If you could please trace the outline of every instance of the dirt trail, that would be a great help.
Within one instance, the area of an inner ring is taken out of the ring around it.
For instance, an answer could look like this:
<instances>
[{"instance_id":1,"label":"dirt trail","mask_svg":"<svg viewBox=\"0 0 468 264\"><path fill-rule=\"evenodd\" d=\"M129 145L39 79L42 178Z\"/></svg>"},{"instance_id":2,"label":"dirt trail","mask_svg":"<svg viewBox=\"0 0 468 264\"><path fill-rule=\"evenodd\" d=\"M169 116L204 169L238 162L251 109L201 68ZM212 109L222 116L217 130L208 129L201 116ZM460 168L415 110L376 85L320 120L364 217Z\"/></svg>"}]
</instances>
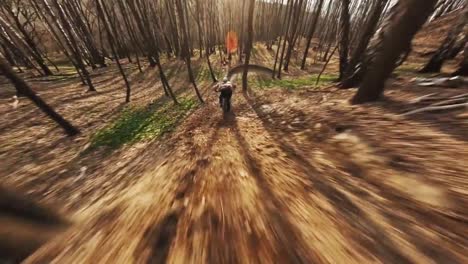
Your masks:
<instances>
[{"instance_id":1,"label":"dirt trail","mask_svg":"<svg viewBox=\"0 0 468 264\"><path fill-rule=\"evenodd\" d=\"M63 138L61 130L44 117L37 117L37 109L24 99L16 110L11 108L12 89L0 91L0 112L5 119L0 125L0 173L3 184L21 189L31 200L55 204L72 223L65 233L54 227L35 225L8 214L0 215L0 224L6 227L0 237L6 237L7 250L22 247L21 259L44 242L49 241L27 259L25 263L422 263L468 263L468 127L466 110L444 113L424 113L402 118L399 114L422 107L410 101L433 92L446 98L468 92L468 88L414 87L409 81L443 39L449 23L441 20L440 27L427 27L415 41L414 52L400 70L401 78L388 85L384 100L369 105L351 106L346 102L356 91L301 87L296 90L284 87L266 88L253 83L251 95L235 94L233 103L234 113L223 118L214 93L205 98L208 103L194 112L171 134L157 139L124 146L113 152L101 151L80 155L95 132L111 123L125 109L123 84L115 69L104 69L93 78L98 93L85 93L77 78L62 77L56 80L31 78L40 94L58 111L82 129L83 136L73 139ZM128 65L130 79L133 83L132 106L140 106L166 101L154 70L138 73L134 66ZM175 91L187 92L188 82L179 76L185 68L182 62L168 61L165 67ZM251 62L260 65L273 65L274 53L259 45ZM323 65L310 58L309 73L292 66L287 76L301 78L320 71ZM331 74L338 71L338 63L333 59L328 69ZM455 61L445 66L445 72L451 72ZM18 241L23 244L17 246L10 241ZM222 65L216 58L211 63ZM205 71L199 70L201 80Z\"/></svg>"},{"instance_id":2,"label":"dirt trail","mask_svg":"<svg viewBox=\"0 0 468 264\"><path fill-rule=\"evenodd\" d=\"M28 259L26 263L345 263L373 262L394 263L466 263L467 238L462 235L468 232L465 215L448 216L440 212L462 212L463 208L446 208L447 190L433 187L416 177L410 184L420 185L433 200L417 199L392 187L391 183L400 179L394 169L375 169L375 165L386 166L358 136L346 131L320 138L328 134L321 127L306 122L315 116L302 112L284 116L274 108L265 107L263 102L256 104L250 96L237 93L234 97L234 113L223 117L214 96L209 98L209 103L190 117L174 134L175 147L133 186L111 202L99 202L83 212L84 222L74 226L68 232L47 244ZM301 102L295 103L300 108Z\"/></svg>"}]
</instances>

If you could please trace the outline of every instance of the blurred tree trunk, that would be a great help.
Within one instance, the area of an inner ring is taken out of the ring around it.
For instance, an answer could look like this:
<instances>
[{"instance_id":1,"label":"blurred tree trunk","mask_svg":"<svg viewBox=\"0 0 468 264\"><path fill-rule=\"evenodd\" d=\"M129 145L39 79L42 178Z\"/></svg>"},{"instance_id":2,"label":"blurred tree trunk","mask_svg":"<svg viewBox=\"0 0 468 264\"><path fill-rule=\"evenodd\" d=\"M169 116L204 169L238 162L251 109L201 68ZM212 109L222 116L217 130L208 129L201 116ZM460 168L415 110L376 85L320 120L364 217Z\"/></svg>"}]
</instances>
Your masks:
<instances>
[{"instance_id":1,"label":"blurred tree trunk","mask_svg":"<svg viewBox=\"0 0 468 264\"><path fill-rule=\"evenodd\" d=\"M132 23L130 23L129 14L129 13L125 6L123 2L123 0L118 0L118 5L124 21L124 25L129 35L130 41L134 44L133 51L135 54L136 59L138 68L140 72L143 72L139 57L140 53L144 55L144 52L136 35L135 30Z\"/></svg>"},{"instance_id":2,"label":"blurred tree trunk","mask_svg":"<svg viewBox=\"0 0 468 264\"><path fill-rule=\"evenodd\" d=\"M208 24L207 26L209 12L205 12L206 8L200 3L200 0L196 0L196 9L199 14L199 19L202 21L196 22L199 24L200 36L200 41L204 43L206 60L210 73L211 79L212 77L213 82L217 82L217 79L214 73L210 59L211 52L210 49L209 43L210 43L208 31ZM202 3L206 4L208 3L204 2ZM200 49L200 53L201 55L201 51ZM204 40L203 38L204 35Z\"/></svg>"},{"instance_id":3,"label":"blurred tree trunk","mask_svg":"<svg viewBox=\"0 0 468 264\"><path fill-rule=\"evenodd\" d=\"M183 42L182 46L184 57L188 72L190 82L191 82L193 86L198 99L202 103L204 102L202 97L198 89L196 82L191 65L191 59L189 45L189 39L187 29L186 19L187 17L184 11L185 8L182 4L181 0L175 0L177 9L179 14L180 24L181 29L183 36Z\"/></svg>"},{"instance_id":4,"label":"blurred tree trunk","mask_svg":"<svg viewBox=\"0 0 468 264\"><path fill-rule=\"evenodd\" d=\"M54 20L57 25L61 30L64 36L64 38L68 40L70 44L70 49L77 63L77 65L80 69L85 79L90 91L96 91L92 82L88 71L83 61L80 49L73 33L72 32L71 26L68 21L60 4L56 0L52 0L52 4L53 3L58 14L58 21ZM46 9L50 15L54 18L53 13L47 0L42 0Z\"/></svg>"},{"instance_id":5,"label":"blurred tree trunk","mask_svg":"<svg viewBox=\"0 0 468 264\"><path fill-rule=\"evenodd\" d=\"M301 65L301 69L303 70L305 69L308 53L311 43L313 37L317 27L317 23L321 13L324 0L319 0L317 7L314 11L315 14L307 36L306 45Z\"/></svg>"},{"instance_id":6,"label":"blurred tree trunk","mask_svg":"<svg viewBox=\"0 0 468 264\"><path fill-rule=\"evenodd\" d=\"M34 41L31 35L26 31L25 27L29 21L23 22L17 13L16 15L12 8L21 9L19 10L15 11L19 13L24 7L19 5L7 7L7 3L1 5L5 11L12 19L16 26L16 28L19 32L24 42L28 47L32 56L43 72L46 76L53 75L52 71L49 68L45 63L44 56L42 52L39 49L37 45ZM27 10L25 15L28 16L27 14L31 12L30 10ZM29 19L27 16L23 19ZM13 28L10 29L14 30Z\"/></svg>"},{"instance_id":7,"label":"blurred tree trunk","mask_svg":"<svg viewBox=\"0 0 468 264\"><path fill-rule=\"evenodd\" d=\"M248 86L248 79L247 81L248 73L248 66L250 61L252 45L253 43L253 18L255 6L255 0L250 0L250 2L248 12L247 33L247 37L245 45L245 52L246 54L244 66L245 64L246 66L243 73L242 79L243 91L246 91Z\"/></svg>"},{"instance_id":8,"label":"blurred tree trunk","mask_svg":"<svg viewBox=\"0 0 468 264\"><path fill-rule=\"evenodd\" d=\"M40 75L52 75L52 73L48 67L44 63L43 57L38 57L26 42L7 21L0 17L0 37L9 47L11 51L18 55L26 62L31 66L36 69ZM32 57L42 71L42 72L38 70L38 68L34 65L30 59L30 55Z\"/></svg>"},{"instance_id":9,"label":"blurred tree trunk","mask_svg":"<svg viewBox=\"0 0 468 264\"><path fill-rule=\"evenodd\" d=\"M454 27L452 27L444 41L426 65L419 71L422 73L431 73L440 72L444 62L451 59L455 58L458 53L462 50L466 42L466 38L465 34L463 30L468 21L468 1L466 0L463 14L462 14Z\"/></svg>"},{"instance_id":10,"label":"blurred tree trunk","mask_svg":"<svg viewBox=\"0 0 468 264\"><path fill-rule=\"evenodd\" d=\"M358 91L352 100L352 103L357 104L378 100L384 90L384 86L385 82L394 69L396 62L402 53L410 47L413 37L425 22L433 10L437 0L400 0L393 8L390 15L385 22L378 38L379 44L373 56L371 56L370 64L364 76L363 82Z\"/></svg>"},{"instance_id":11,"label":"blurred tree trunk","mask_svg":"<svg viewBox=\"0 0 468 264\"><path fill-rule=\"evenodd\" d=\"M445 15L458 8L462 2L462 1L466 1L464 0L443 0L438 3L435 9L436 11L433 17L433 19L436 19L441 17Z\"/></svg>"},{"instance_id":12,"label":"blurred tree trunk","mask_svg":"<svg viewBox=\"0 0 468 264\"><path fill-rule=\"evenodd\" d=\"M277 48L274 63L273 69L272 78L274 78L276 73L277 65L279 61L279 56L281 48L281 44L283 39L283 34L286 30L285 23L284 23L288 17L284 14L283 23L279 23L281 22L282 12L284 4L282 0L279 10L277 18L279 22L278 25L277 23L279 29L278 32L279 38L277 41ZM287 14L289 9L292 2L291 0L286 0L286 9L285 14ZM278 70L278 74L280 75L281 67L281 65Z\"/></svg>"},{"instance_id":13,"label":"blurred tree trunk","mask_svg":"<svg viewBox=\"0 0 468 264\"><path fill-rule=\"evenodd\" d=\"M115 39L113 35L112 34L108 21L109 14L107 8L107 7L104 2L101 6L101 0L96 0L96 5L98 13L102 20L102 22L106 31L108 39L109 44L119 70L125 83L126 89L126 98L125 102L128 103L130 102L131 90L131 88L126 75L123 69L117 54L117 52L115 48L114 39Z\"/></svg>"},{"instance_id":14,"label":"blurred tree trunk","mask_svg":"<svg viewBox=\"0 0 468 264\"><path fill-rule=\"evenodd\" d=\"M45 24L45 27L48 32L52 35L60 48L67 58L71 63L74 67L83 85L86 85L86 82L76 62L72 56L70 54L67 49L67 47L70 47L69 42L65 41L62 41L59 35L60 35L56 30L53 25L49 20L46 15L45 10L45 8L40 8L38 2L34 0L29 0L29 2L33 7L35 9L36 13L41 19Z\"/></svg>"},{"instance_id":15,"label":"blurred tree trunk","mask_svg":"<svg viewBox=\"0 0 468 264\"><path fill-rule=\"evenodd\" d=\"M43 74L30 59L25 50L23 49L21 44L13 42L14 41L5 34L1 34L0 35L0 41L3 41L3 44L6 49L6 52L11 54L15 59L22 63L29 69L33 68L39 75L43 75ZM1 24L0 25L0 32L2 32L6 33Z\"/></svg>"},{"instance_id":16,"label":"blurred tree trunk","mask_svg":"<svg viewBox=\"0 0 468 264\"><path fill-rule=\"evenodd\" d=\"M468 76L468 46L466 43L465 45L464 52L464 56L462 61L460 64L458 69L451 75L456 76Z\"/></svg>"},{"instance_id":17,"label":"blurred tree trunk","mask_svg":"<svg viewBox=\"0 0 468 264\"><path fill-rule=\"evenodd\" d=\"M349 88L353 87L361 81L362 75L359 73L366 62L362 59L365 58L365 52L376 30L381 16L389 0L377 0L375 4L369 19L359 40L356 48L353 53L347 68L345 71L345 75L340 86L342 88ZM362 65L358 68L355 68L360 64Z\"/></svg>"},{"instance_id":18,"label":"blurred tree trunk","mask_svg":"<svg viewBox=\"0 0 468 264\"><path fill-rule=\"evenodd\" d=\"M451 75L456 76L458 75L463 76L468 76L468 45L466 41L467 38L468 40L468 23L466 23L464 29L465 39L464 54L463 59L460 63L459 68Z\"/></svg>"},{"instance_id":19,"label":"blurred tree trunk","mask_svg":"<svg viewBox=\"0 0 468 264\"><path fill-rule=\"evenodd\" d=\"M239 62L240 63L242 63L243 55L245 47L244 48L245 42L245 36L244 38L245 32L245 28L244 24L245 16L245 5L247 0L242 0L241 16L240 18L241 22L240 31L240 43L238 48Z\"/></svg>"},{"instance_id":20,"label":"blurred tree trunk","mask_svg":"<svg viewBox=\"0 0 468 264\"><path fill-rule=\"evenodd\" d=\"M176 25L176 20L175 10L171 5L169 1L171 0L167 0L165 1L165 5L167 12L168 20L168 24L170 29L172 40L174 44L174 48L175 54L176 56L181 57L182 56L181 51L181 45L179 37L179 33L178 29Z\"/></svg>"},{"instance_id":21,"label":"blurred tree trunk","mask_svg":"<svg viewBox=\"0 0 468 264\"><path fill-rule=\"evenodd\" d=\"M73 23L73 27L80 35L83 45L89 53L89 57L90 63L93 69L95 69L97 63L102 67L106 67L105 60L104 56L101 55L97 47L91 32L92 30L87 19L87 15L83 11L81 5L83 1L77 0L71 0L64 2L67 11L70 16L70 19Z\"/></svg>"},{"instance_id":22,"label":"blurred tree trunk","mask_svg":"<svg viewBox=\"0 0 468 264\"><path fill-rule=\"evenodd\" d=\"M297 2L296 7L294 10L291 27L291 33L288 42L288 46L284 60L284 70L287 72L289 68L289 65L293 50L296 43L299 23L301 18L300 14L302 9L303 9L303 5L304 1L302 0L298 0L298 4Z\"/></svg>"},{"instance_id":23,"label":"blurred tree trunk","mask_svg":"<svg viewBox=\"0 0 468 264\"><path fill-rule=\"evenodd\" d=\"M289 0L288 2L289 6L289 10L286 12L284 21L286 21L285 25L284 38L283 44L281 50L281 54L279 58L278 57L279 63L277 77L277 78L281 79L281 73L284 61L284 57L286 48L287 41L288 39L290 26L293 14L294 7L296 2L296 0ZM278 48L280 47L279 45Z\"/></svg>"},{"instance_id":24,"label":"blurred tree trunk","mask_svg":"<svg viewBox=\"0 0 468 264\"><path fill-rule=\"evenodd\" d=\"M0 41L0 47L2 48L3 52L2 52L4 56L10 65L15 66L17 66L17 64L12 55L5 45L3 45Z\"/></svg>"},{"instance_id":25,"label":"blurred tree trunk","mask_svg":"<svg viewBox=\"0 0 468 264\"><path fill-rule=\"evenodd\" d=\"M339 66L339 80L342 80L345 74L345 71L348 66L349 41L350 24L350 20L349 7L350 0L342 0L341 3L340 26L340 31Z\"/></svg>"}]
</instances>

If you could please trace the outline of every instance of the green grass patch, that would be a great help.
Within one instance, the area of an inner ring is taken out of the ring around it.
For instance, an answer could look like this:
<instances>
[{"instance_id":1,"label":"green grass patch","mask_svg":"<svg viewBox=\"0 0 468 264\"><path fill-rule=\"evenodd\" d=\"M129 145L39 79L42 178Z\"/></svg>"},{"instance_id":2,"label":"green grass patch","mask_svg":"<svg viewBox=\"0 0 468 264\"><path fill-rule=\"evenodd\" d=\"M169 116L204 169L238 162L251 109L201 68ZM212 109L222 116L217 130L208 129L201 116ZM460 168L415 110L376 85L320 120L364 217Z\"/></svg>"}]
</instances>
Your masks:
<instances>
[{"instance_id":1,"label":"green grass patch","mask_svg":"<svg viewBox=\"0 0 468 264\"><path fill-rule=\"evenodd\" d=\"M60 56L54 56L48 58L56 65L56 66L60 68L65 67L75 68L74 67L72 63L67 57L63 55L58 55ZM50 67L53 67L53 65L48 62L47 61L47 65Z\"/></svg>"},{"instance_id":2,"label":"green grass patch","mask_svg":"<svg viewBox=\"0 0 468 264\"><path fill-rule=\"evenodd\" d=\"M207 81L211 81L211 74L208 66L206 65L202 65L198 71L197 74L196 81L198 82ZM213 72L215 76L217 79L221 78L222 72L222 71L217 69L213 69Z\"/></svg>"},{"instance_id":3,"label":"green grass patch","mask_svg":"<svg viewBox=\"0 0 468 264\"><path fill-rule=\"evenodd\" d=\"M166 72L165 70L165 75L168 80L172 80L171 79L178 74L179 70L177 67L170 67Z\"/></svg>"},{"instance_id":4,"label":"green grass patch","mask_svg":"<svg viewBox=\"0 0 468 264\"><path fill-rule=\"evenodd\" d=\"M439 74L437 73L422 73L418 72L423 68L424 65L416 64L404 64L394 70L394 74L406 77L415 77L413 76L422 77L431 77L436 76Z\"/></svg>"},{"instance_id":5,"label":"green grass patch","mask_svg":"<svg viewBox=\"0 0 468 264\"><path fill-rule=\"evenodd\" d=\"M210 74L209 69L207 66L201 65L197 73L196 81L198 82L208 80L210 78Z\"/></svg>"},{"instance_id":6,"label":"green grass patch","mask_svg":"<svg viewBox=\"0 0 468 264\"><path fill-rule=\"evenodd\" d=\"M292 89L290 90L299 89L306 87L315 86L318 75L314 74L309 76L303 77L283 79L279 80L280 79L261 79L257 80L255 84L262 89L277 88ZM330 84L338 78L338 75L323 74L321 77L319 82L317 86L321 86Z\"/></svg>"},{"instance_id":7,"label":"green grass patch","mask_svg":"<svg viewBox=\"0 0 468 264\"><path fill-rule=\"evenodd\" d=\"M258 54L258 50L254 45L251 49L251 53L253 57L254 56Z\"/></svg>"},{"instance_id":8,"label":"green grass patch","mask_svg":"<svg viewBox=\"0 0 468 264\"><path fill-rule=\"evenodd\" d=\"M195 108L197 104L195 99L184 98L179 100L179 105L174 105L167 103L161 107L152 106L141 108L126 108L114 122L97 132L92 138L91 143L90 150L94 149L98 147L105 146L115 149L127 144L130 144L141 141L150 140L159 137L168 132L173 130L180 120L181 120L188 114L191 109Z\"/></svg>"},{"instance_id":9,"label":"green grass patch","mask_svg":"<svg viewBox=\"0 0 468 264\"><path fill-rule=\"evenodd\" d=\"M395 69L394 72L398 74L417 74L421 67L420 65L412 64L404 64Z\"/></svg>"},{"instance_id":10,"label":"green grass patch","mask_svg":"<svg viewBox=\"0 0 468 264\"><path fill-rule=\"evenodd\" d=\"M223 71L216 67L213 67L213 70L215 75L218 80L222 79L224 76L224 75Z\"/></svg>"}]
</instances>

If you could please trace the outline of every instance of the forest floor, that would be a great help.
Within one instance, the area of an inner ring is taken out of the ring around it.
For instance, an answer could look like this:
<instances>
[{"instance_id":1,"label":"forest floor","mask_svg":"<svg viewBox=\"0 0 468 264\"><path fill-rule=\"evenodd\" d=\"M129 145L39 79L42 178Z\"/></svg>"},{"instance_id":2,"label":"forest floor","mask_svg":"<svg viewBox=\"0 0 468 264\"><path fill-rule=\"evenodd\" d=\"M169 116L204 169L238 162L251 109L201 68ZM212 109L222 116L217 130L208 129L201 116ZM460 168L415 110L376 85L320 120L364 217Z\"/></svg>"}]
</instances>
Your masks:
<instances>
[{"instance_id":1,"label":"forest floor","mask_svg":"<svg viewBox=\"0 0 468 264\"><path fill-rule=\"evenodd\" d=\"M468 93L468 88L418 87L411 82L419 62L409 62L397 71L398 77L390 79L383 101L357 106L347 103L357 89L339 90L330 83L337 66L332 64L320 86L314 87L315 77L294 67L285 79L273 81L264 76L252 74L249 92L243 93L239 87L234 93L232 114L222 115L205 68L195 65L206 104L198 105L186 80L185 65L175 61L164 63L181 104L174 108L169 98L164 97L155 70L138 71L127 63L133 88L132 103L125 105L123 83L114 66L95 74L96 93L86 93L77 78L29 79L36 91L60 113L84 132L76 138L68 138L27 101L22 98L16 108L12 107L11 93L0 91L0 165L0 176L3 186L16 189L33 199L54 208L71 223L65 232L47 236L48 242L27 259L26 263L361 263L468 263L468 229L468 113L466 109L401 115L429 104L423 100L413 100L432 93L442 99ZM18 223L8 214L0 213L0 223L12 227L7 231L0 227L0 246L35 236L42 223ZM266 50L257 47L254 61L261 63L269 56ZM317 73L319 65L308 70Z\"/></svg>"}]
</instances>

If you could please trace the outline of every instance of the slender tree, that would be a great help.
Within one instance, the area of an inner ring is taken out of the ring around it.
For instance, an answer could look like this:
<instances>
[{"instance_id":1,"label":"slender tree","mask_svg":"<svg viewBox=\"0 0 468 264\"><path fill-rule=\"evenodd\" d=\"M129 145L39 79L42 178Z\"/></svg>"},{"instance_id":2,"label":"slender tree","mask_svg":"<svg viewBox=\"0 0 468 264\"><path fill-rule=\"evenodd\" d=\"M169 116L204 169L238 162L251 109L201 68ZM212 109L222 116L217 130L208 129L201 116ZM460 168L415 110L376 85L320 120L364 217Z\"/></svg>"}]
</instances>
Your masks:
<instances>
[{"instance_id":1,"label":"slender tree","mask_svg":"<svg viewBox=\"0 0 468 264\"><path fill-rule=\"evenodd\" d=\"M324 0L318 0L318 3L316 9L314 10L314 14L312 22L310 28L309 26L309 30L306 41L306 46L301 64L301 69L304 70L305 68L309 50L315 31L317 27L317 23L320 16Z\"/></svg>"},{"instance_id":2,"label":"slender tree","mask_svg":"<svg viewBox=\"0 0 468 264\"><path fill-rule=\"evenodd\" d=\"M350 23L349 6L350 0L341 0L341 4L340 27L340 38L339 61L339 80L341 80L344 76L345 71L348 66L349 41Z\"/></svg>"},{"instance_id":3,"label":"slender tree","mask_svg":"<svg viewBox=\"0 0 468 264\"><path fill-rule=\"evenodd\" d=\"M52 71L48 67L45 62L45 55L40 50L36 42L34 41L33 37L34 32L28 32L27 27L32 24L36 17L35 13L28 7L23 3L18 2L14 7L11 1L3 1L0 5L2 11L4 15L8 15L14 23L16 25L16 30L12 28L6 21L2 19L1 21L3 25L15 32L14 34L21 38L27 46L30 53L41 69L46 76L53 75Z\"/></svg>"},{"instance_id":4,"label":"slender tree","mask_svg":"<svg viewBox=\"0 0 468 264\"><path fill-rule=\"evenodd\" d=\"M114 42L115 38L112 33L108 23L107 21L109 15L106 4L101 4L101 0L96 0L96 4L98 12L98 14L101 18L105 28L108 38L108 42L110 46L117 65L120 72L125 83L126 89L126 98L125 102L127 103L130 102L131 90L131 88L126 75L123 69L119 59L116 51Z\"/></svg>"},{"instance_id":5,"label":"slender tree","mask_svg":"<svg viewBox=\"0 0 468 264\"><path fill-rule=\"evenodd\" d=\"M458 76L456 75L464 76L468 76L468 45L466 41L465 40L464 53L463 59L460 63L459 68L451 75ZM465 25L464 29L465 39L468 35L468 23L466 24Z\"/></svg>"},{"instance_id":6,"label":"slender tree","mask_svg":"<svg viewBox=\"0 0 468 264\"><path fill-rule=\"evenodd\" d=\"M459 18L459 19L454 27L452 27L447 36L441 45L425 66L419 71L422 73L427 73L440 72L443 64L446 60L455 58L458 53L462 50L467 40L464 30L464 26L468 23L468 0L465 0L465 7L463 13Z\"/></svg>"},{"instance_id":7,"label":"slender tree","mask_svg":"<svg viewBox=\"0 0 468 264\"><path fill-rule=\"evenodd\" d=\"M242 79L243 91L246 91L248 86L247 76L248 76L248 66L250 61L252 45L253 41L253 20L255 5L255 0L250 0L249 3L248 12L247 33L247 37L245 45L246 50L245 65L243 74Z\"/></svg>"},{"instance_id":8,"label":"slender tree","mask_svg":"<svg viewBox=\"0 0 468 264\"><path fill-rule=\"evenodd\" d=\"M200 102L202 103L204 102L202 97L198 89L196 82L191 65L190 51L189 46L189 38L187 30L186 21L186 13L181 0L175 0L179 16L181 30L183 34L183 43L182 47L184 56L184 59L186 64L190 82L191 82L194 88L196 94Z\"/></svg>"}]
</instances>

